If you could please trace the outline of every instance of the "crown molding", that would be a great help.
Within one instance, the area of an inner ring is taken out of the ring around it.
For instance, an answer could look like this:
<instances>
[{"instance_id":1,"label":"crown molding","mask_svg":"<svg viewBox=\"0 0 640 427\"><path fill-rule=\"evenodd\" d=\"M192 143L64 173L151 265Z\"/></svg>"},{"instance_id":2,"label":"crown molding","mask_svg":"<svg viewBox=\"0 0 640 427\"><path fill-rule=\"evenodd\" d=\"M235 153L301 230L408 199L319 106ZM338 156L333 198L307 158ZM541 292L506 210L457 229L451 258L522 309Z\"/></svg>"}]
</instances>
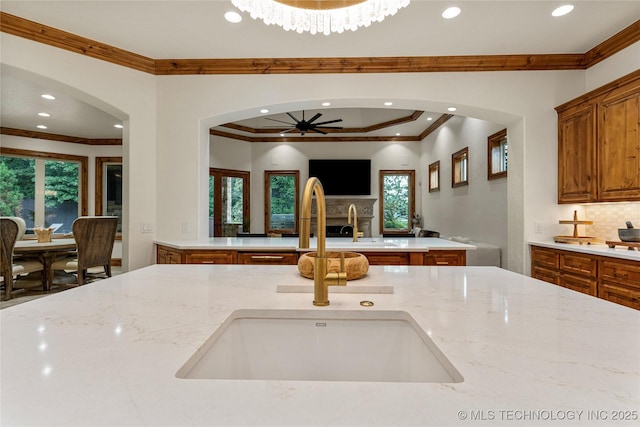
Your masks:
<instances>
[{"instance_id":1,"label":"crown molding","mask_svg":"<svg viewBox=\"0 0 640 427\"><path fill-rule=\"evenodd\" d=\"M122 139L97 139L78 137L40 132L12 128L0 127L0 134L21 137L54 141L80 144L98 146L122 145Z\"/></svg>"},{"instance_id":2,"label":"crown molding","mask_svg":"<svg viewBox=\"0 0 640 427\"><path fill-rule=\"evenodd\" d=\"M540 54L445 56L387 57L317 58L249 58L227 59L155 59L147 57L0 11L0 31L17 36L155 75L240 74L308 74L441 72L579 70L588 68L640 40L640 19L583 54Z\"/></svg>"}]
</instances>

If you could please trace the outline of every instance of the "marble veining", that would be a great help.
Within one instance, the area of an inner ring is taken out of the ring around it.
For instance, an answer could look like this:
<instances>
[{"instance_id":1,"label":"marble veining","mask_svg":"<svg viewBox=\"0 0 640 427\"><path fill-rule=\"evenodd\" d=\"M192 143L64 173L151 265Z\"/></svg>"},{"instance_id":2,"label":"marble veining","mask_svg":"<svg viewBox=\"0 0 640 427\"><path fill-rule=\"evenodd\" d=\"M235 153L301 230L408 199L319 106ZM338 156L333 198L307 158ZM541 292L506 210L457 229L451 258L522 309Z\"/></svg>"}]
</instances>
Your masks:
<instances>
[{"instance_id":1,"label":"marble veining","mask_svg":"<svg viewBox=\"0 0 640 427\"><path fill-rule=\"evenodd\" d=\"M612 425L586 416L589 411L637 411L640 406L640 312L495 267L372 267L363 284L393 283L393 294L330 294L330 310L402 310L409 313L464 377L464 382L455 384L295 381L184 380L175 377L176 371L235 309L287 309L324 310L313 306L308 293L276 293L277 284L305 284L294 266L184 265L154 265L0 311L2 338L0 424L9 426L54 425L76 426L125 425L219 426L246 425L309 426L434 426L475 424L472 418L492 416L499 425L549 425L549 419L512 420L508 417L557 417L572 412L575 425ZM375 301L375 307L363 308L358 304L363 299ZM554 425L570 424L559 419Z\"/></svg>"}]
</instances>

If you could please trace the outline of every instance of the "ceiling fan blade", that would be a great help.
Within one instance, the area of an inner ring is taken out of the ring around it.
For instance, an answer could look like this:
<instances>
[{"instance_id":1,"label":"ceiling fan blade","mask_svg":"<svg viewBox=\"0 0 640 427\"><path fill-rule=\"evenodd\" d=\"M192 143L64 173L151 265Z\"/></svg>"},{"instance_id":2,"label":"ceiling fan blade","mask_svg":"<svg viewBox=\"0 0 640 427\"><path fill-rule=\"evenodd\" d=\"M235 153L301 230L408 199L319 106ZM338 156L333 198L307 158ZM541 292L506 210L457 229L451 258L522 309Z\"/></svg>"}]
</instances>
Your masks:
<instances>
[{"instance_id":1,"label":"ceiling fan blade","mask_svg":"<svg viewBox=\"0 0 640 427\"><path fill-rule=\"evenodd\" d=\"M319 133L325 135L327 135L327 132L325 132L321 130L320 131L317 127L313 127L309 129L309 131Z\"/></svg>"},{"instance_id":2,"label":"ceiling fan blade","mask_svg":"<svg viewBox=\"0 0 640 427\"><path fill-rule=\"evenodd\" d=\"M291 123L275 119L265 117L266 121L267 120L273 121L286 124L291 126L295 125L295 123Z\"/></svg>"},{"instance_id":3,"label":"ceiling fan blade","mask_svg":"<svg viewBox=\"0 0 640 427\"><path fill-rule=\"evenodd\" d=\"M290 113L288 111L286 114L290 117L297 123L299 123L299 120ZM304 119L304 110L303 112L303 121Z\"/></svg>"},{"instance_id":4,"label":"ceiling fan blade","mask_svg":"<svg viewBox=\"0 0 640 427\"><path fill-rule=\"evenodd\" d=\"M333 123L342 122L342 119L336 119L334 120L327 121L323 122L320 122L314 125L317 126L327 124Z\"/></svg>"},{"instance_id":5,"label":"ceiling fan blade","mask_svg":"<svg viewBox=\"0 0 640 427\"><path fill-rule=\"evenodd\" d=\"M319 118L321 115L322 117L322 113L318 113L312 117L307 123L311 124L313 122Z\"/></svg>"}]
</instances>

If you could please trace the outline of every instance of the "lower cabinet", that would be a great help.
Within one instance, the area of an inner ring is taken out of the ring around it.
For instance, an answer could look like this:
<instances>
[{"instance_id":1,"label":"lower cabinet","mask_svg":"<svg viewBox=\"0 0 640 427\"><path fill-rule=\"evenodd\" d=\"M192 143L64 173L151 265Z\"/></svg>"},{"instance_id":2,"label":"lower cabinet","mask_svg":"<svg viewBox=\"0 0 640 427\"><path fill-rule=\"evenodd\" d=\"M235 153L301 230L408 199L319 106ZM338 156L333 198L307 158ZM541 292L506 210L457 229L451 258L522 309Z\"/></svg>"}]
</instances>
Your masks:
<instances>
[{"instance_id":1,"label":"lower cabinet","mask_svg":"<svg viewBox=\"0 0 640 427\"><path fill-rule=\"evenodd\" d=\"M264 252L250 251L195 249L176 249L158 244L157 249L157 264L245 264L268 265L296 265L298 260L298 252L292 252L262 251ZM428 252L360 252L367 257L370 265L405 265L466 266L466 250L433 250Z\"/></svg>"},{"instance_id":2,"label":"lower cabinet","mask_svg":"<svg viewBox=\"0 0 640 427\"><path fill-rule=\"evenodd\" d=\"M616 303L640 310L640 262L607 257L582 254L575 252L536 246L531 246L531 275L535 278Z\"/></svg>"}]
</instances>

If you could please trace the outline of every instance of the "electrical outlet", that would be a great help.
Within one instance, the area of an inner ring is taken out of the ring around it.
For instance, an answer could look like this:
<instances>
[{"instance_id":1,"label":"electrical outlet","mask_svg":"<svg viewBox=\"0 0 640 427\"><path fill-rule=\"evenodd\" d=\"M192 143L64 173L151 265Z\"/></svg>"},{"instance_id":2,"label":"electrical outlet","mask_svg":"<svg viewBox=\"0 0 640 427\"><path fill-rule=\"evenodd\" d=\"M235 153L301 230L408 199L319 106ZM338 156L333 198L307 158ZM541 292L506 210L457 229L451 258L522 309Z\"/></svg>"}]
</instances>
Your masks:
<instances>
[{"instance_id":1,"label":"electrical outlet","mask_svg":"<svg viewBox=\"0 0 640 427\"><path fill-rule=\"evenodd\" d=\"M537 234L542 234L542 224L538 222L535 222L534 225L534 233Z\"/></svg>"},{"instance_id":2,"label":"electrical outlet","mask_svg":"<svg viewBox=\"0 0 640 427\"><path fill-rule=\"evenodd\" d=\"M152 227L150 223L141 223L140 225L141 229L141 233L151 233L152 231Z\"/></svg>"},{"instance_id":3,"label":"electrical outlet","mask_svg":"<svg viewBox=\"0 0 640 427\"><path fill-rule=\"evenodd\" d=\"M181 225L182 233L188 233L189 231L189 223L187 222L183 222Z\"/></svg>"}]
</instances>

